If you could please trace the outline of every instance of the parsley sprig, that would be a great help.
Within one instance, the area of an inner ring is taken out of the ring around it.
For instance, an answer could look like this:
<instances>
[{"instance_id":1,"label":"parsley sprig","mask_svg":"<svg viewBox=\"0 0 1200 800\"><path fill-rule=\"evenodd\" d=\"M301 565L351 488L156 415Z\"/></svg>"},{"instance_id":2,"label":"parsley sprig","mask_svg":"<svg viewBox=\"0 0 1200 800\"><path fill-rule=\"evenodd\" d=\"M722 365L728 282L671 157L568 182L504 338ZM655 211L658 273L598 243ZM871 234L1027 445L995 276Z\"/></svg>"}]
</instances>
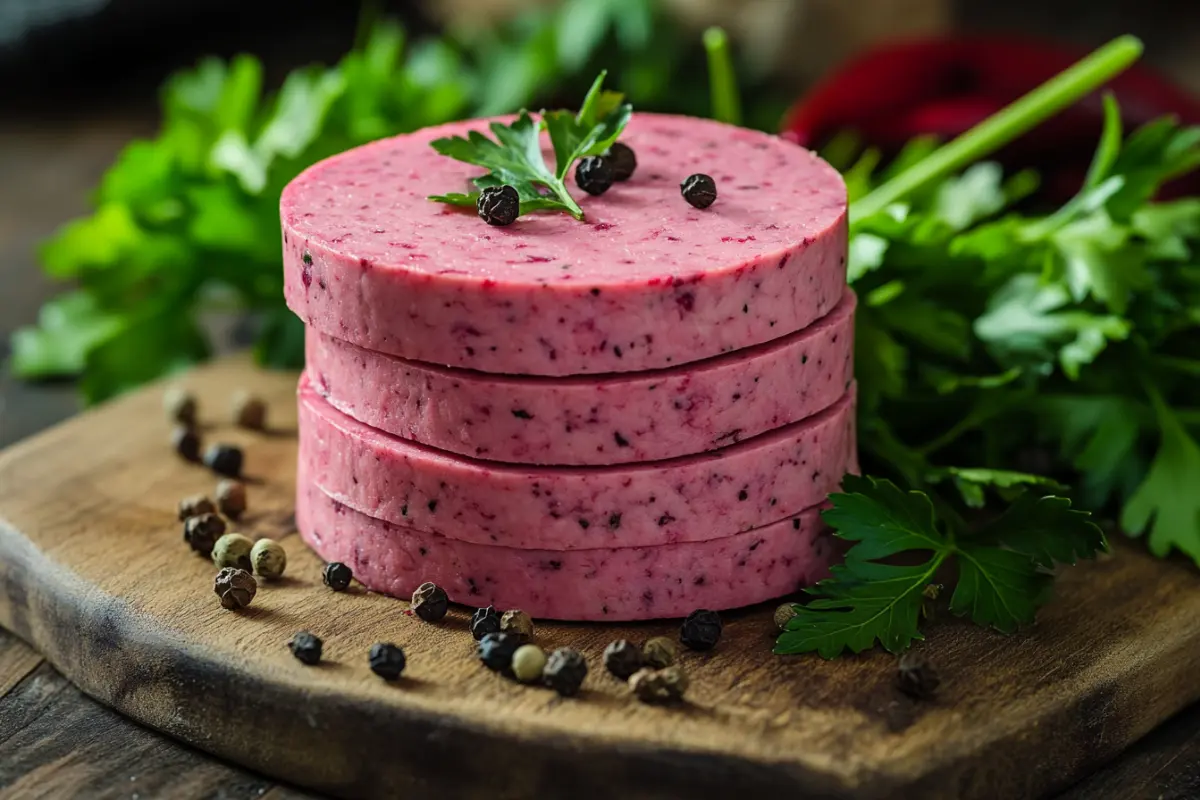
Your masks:
<instances>
[{"instance_id":1,"label":"parsley sprig","mask_svg":"<svg viewBox=\"0 0 1200 800\"><path fill-rule=\"evenodd\" d=\"M585 214L566 187L566 179L572 166L582 158L605 154L622 132L632 115L632 106L623 102L623 94L603 90L606 72L601 72L592 85L578 113L562 110L542 112L542 122L539 126L524 109L510 125L494 121L488 126L495 138L491 139L476 130L465 136L443 137L430 143L438 153L490 171L472 180L478 190L508 184L516 189L520 202L520 216L535 211L561 211L581 221ZM477 192L431 195L431 201L474 207L479 197ZM556 164L553 170L548 167L541 152L540 133L543 126L548 133L555 155Z\"/></svg>"}]
</instances>

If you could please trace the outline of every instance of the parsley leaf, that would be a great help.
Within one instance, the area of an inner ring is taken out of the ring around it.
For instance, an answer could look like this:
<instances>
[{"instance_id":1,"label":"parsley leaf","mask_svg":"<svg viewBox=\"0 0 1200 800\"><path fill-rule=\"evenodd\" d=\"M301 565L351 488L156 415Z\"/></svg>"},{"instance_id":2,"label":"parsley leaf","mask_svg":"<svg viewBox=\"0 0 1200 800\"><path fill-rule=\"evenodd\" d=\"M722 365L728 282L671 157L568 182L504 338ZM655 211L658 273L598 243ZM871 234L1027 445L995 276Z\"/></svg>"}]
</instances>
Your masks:
<instances>
[{"instance_id":1,"label":"parsley leaf","mask_svg":"<svg viewBox=\"0 0 1200 800\"><path fill-rule=\"evenodd\" d=\"M1056 563L1073 563L1106 547L1104 536L1083 511L1073 510L1065 497L1022 495L1004 515L974 532L956 530L938 516L928 494L916 491L904 492L891 482L867 477L846 476L842 493L830 496L833 507L822 515L838 537L856 543L847 551L844 563L831 568L831 576L807 591L815 597L806 604L795 606L796 615L778 639L775 651L782 654L814 652L831 659L846 650L861 652L879 643L890 652L900 652L922 637L920 624L927 589L947 562L956 564L959 578L950 602L951 612L1006 633L1033 621L1037 608L1048 600L1052 577L1047 570ZM916 564L893 564L898 556Z\"/></svg>"},{"instance_id":2,"label":"parsley leaf","mask_svg":"<svg viewBox=\"0 0 1200 800\"><path fill-rule=\"evenodd\" d=\"M526 111L521 111L516 121L508 125L493 121L489 126L495 141L476 131L469 132L467 137L455 136L435 140L430 144L439 154L488 169L488 173L472 180L479 189L510 184L518 193L521 215L539 210L564 211L581 221L585 215L566 187L565 181L571 167L579 158L605 153L627 125L632 113L632 106L621 102L621 95L602 90L606 72L602 72L594 81L578 114L563 110L542 113L543 122L549 134L556 158L556 169L551 173L541 152L540 128ZM473 206L480 195L474 192L433 195L428 199L462 206Z\"/></svg>"}]
</instances>

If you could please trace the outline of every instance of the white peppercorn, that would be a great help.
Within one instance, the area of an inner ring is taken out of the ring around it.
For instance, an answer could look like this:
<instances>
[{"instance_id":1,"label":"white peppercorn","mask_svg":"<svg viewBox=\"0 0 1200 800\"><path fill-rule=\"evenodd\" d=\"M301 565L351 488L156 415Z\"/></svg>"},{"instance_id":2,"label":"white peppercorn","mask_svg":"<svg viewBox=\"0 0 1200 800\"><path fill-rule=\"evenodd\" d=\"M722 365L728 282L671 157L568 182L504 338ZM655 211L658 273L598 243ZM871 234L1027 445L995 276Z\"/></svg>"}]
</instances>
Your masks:
<instances>
[{"instance_id":1,"label":"white peppercorn","mask_svg":"<svg viewBox=\"0 0 1200 800\"><path fill-rule=\"evenodd\" d=\"M548 657L541 648L531 644L526 644L519 647L512 656L511 670L515 679L523 683L534 683L540 680Z\"/></svg>"}]
</instances>

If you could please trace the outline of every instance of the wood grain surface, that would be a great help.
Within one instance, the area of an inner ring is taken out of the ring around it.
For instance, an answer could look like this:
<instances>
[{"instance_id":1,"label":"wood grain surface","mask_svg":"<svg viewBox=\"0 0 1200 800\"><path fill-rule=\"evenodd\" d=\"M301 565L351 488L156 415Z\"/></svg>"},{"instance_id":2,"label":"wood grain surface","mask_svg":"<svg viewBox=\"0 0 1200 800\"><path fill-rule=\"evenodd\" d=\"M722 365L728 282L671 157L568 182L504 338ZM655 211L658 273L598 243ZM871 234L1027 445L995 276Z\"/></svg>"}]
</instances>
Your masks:
<instances>
[{"instance_id":1,"label":"wood grain surface","mask_svg":"<svg viewBox=\"0 0 1200 800\"><path fill-rule=\"evenodd\" d=\"M1033 797L1067 786L1200 695L1200 579L1185 565L1152 560L1135 549L1067 574L1034 630L1006 638L947 619L934 626L922 648L942 668L944 689L929 705L906 701L892 689L893 659L881 652L832 662L771 656L771 608L729 614L726 635L716 652L683 658L694 680L688 704L679 708L642 707L599 667L598 655L607 640L672 632L673 624L541 626L538 640L547 647L571 643L588 654L593 670L580 697L568 700L506 681L477 665L461 608L439 626L407 616L404 603L364 592L332 593L319 584L319 563L289 531L294 449L293 375L263 374L238 359L215 364L184 379L200 394L206 420L218 422L234 389L249 386L269 399L275 427L266 435L213 426L205 436L246 446L252 495L245 531L282 537L291 559L288 580L262 587L252 608L239 614L222 610L211 591L212 567L183 546L172 507L182 495L211 489L214 479L203 468L178 461L166 445L157 387L90 412L0 454L0 624L18 633L89 694L154 728L259 771L342 796L471 797L707 797L785 791L816 797ZM366 650L380 640L400 643L409 652L409 678L394 686L382 683L366 669ZM283 644L300 628L324 637L328 663L312 670L293 660Z\"/></svg>"}]
</instances>

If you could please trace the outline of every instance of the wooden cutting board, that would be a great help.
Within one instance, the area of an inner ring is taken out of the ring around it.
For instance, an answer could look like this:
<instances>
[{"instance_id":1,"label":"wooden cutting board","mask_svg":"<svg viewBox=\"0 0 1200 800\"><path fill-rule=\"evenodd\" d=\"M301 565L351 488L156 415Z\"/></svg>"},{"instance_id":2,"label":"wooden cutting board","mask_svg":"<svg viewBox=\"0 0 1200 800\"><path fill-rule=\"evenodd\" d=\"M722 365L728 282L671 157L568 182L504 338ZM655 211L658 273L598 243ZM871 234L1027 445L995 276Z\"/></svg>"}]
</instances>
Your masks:
<instances>
[{"instance_id":1,"label":"wooden cutting board","mask_svg":"<svg viewBox=\"0 0 1200 800\"><path fill-rule=\"evenodd\" d=\"M933 625L921 649L940 666L944 685L933 703L910 702L893 689L895 659L880 651L839 660L773 656L771 606L727 614L726 634L715 652L683 656L693 681L688 704L674 709L642 706L600 667L599 654L608 640L674 633L676 623L542 625L537 636L544 646L574 645L588 655L592 670L581 695L570 700L507 681L477 664L462 608L436 626L406 615L406 603L363 592L333 593L320 584L320 563L290 530L295 451L294 375L262 373L241 359L216 363L182 379L201 397L206 438L245 445L253 508L242 527L252 534L281 537L291 558L287 580L262 586L252 607L241 614L222 610L211 590L213 569L184 546L173 507L180 496L211 490L215 480L204 468L179 461L168 447L159 386L127 396L0 453L0 624L26 639L86 692L153 728L276 777L347 797L466 798L623 798L678 797L965 798L1034 797L1067 786L1200 695L1200 575L1188 564L1155 561L1134 547L1121 546L1114 557L1067 572L1033 630L1005 638L946 617ZM237 430L223 424L230 394L244 386L269 399L274 428L264 435ZM375 641L395 641L409 653L407 679L387 685L368 672L365 654ZM327 664L307 669L292 658L284 643L301 628L324 637Z\"/></svg>"}]
</instances>

